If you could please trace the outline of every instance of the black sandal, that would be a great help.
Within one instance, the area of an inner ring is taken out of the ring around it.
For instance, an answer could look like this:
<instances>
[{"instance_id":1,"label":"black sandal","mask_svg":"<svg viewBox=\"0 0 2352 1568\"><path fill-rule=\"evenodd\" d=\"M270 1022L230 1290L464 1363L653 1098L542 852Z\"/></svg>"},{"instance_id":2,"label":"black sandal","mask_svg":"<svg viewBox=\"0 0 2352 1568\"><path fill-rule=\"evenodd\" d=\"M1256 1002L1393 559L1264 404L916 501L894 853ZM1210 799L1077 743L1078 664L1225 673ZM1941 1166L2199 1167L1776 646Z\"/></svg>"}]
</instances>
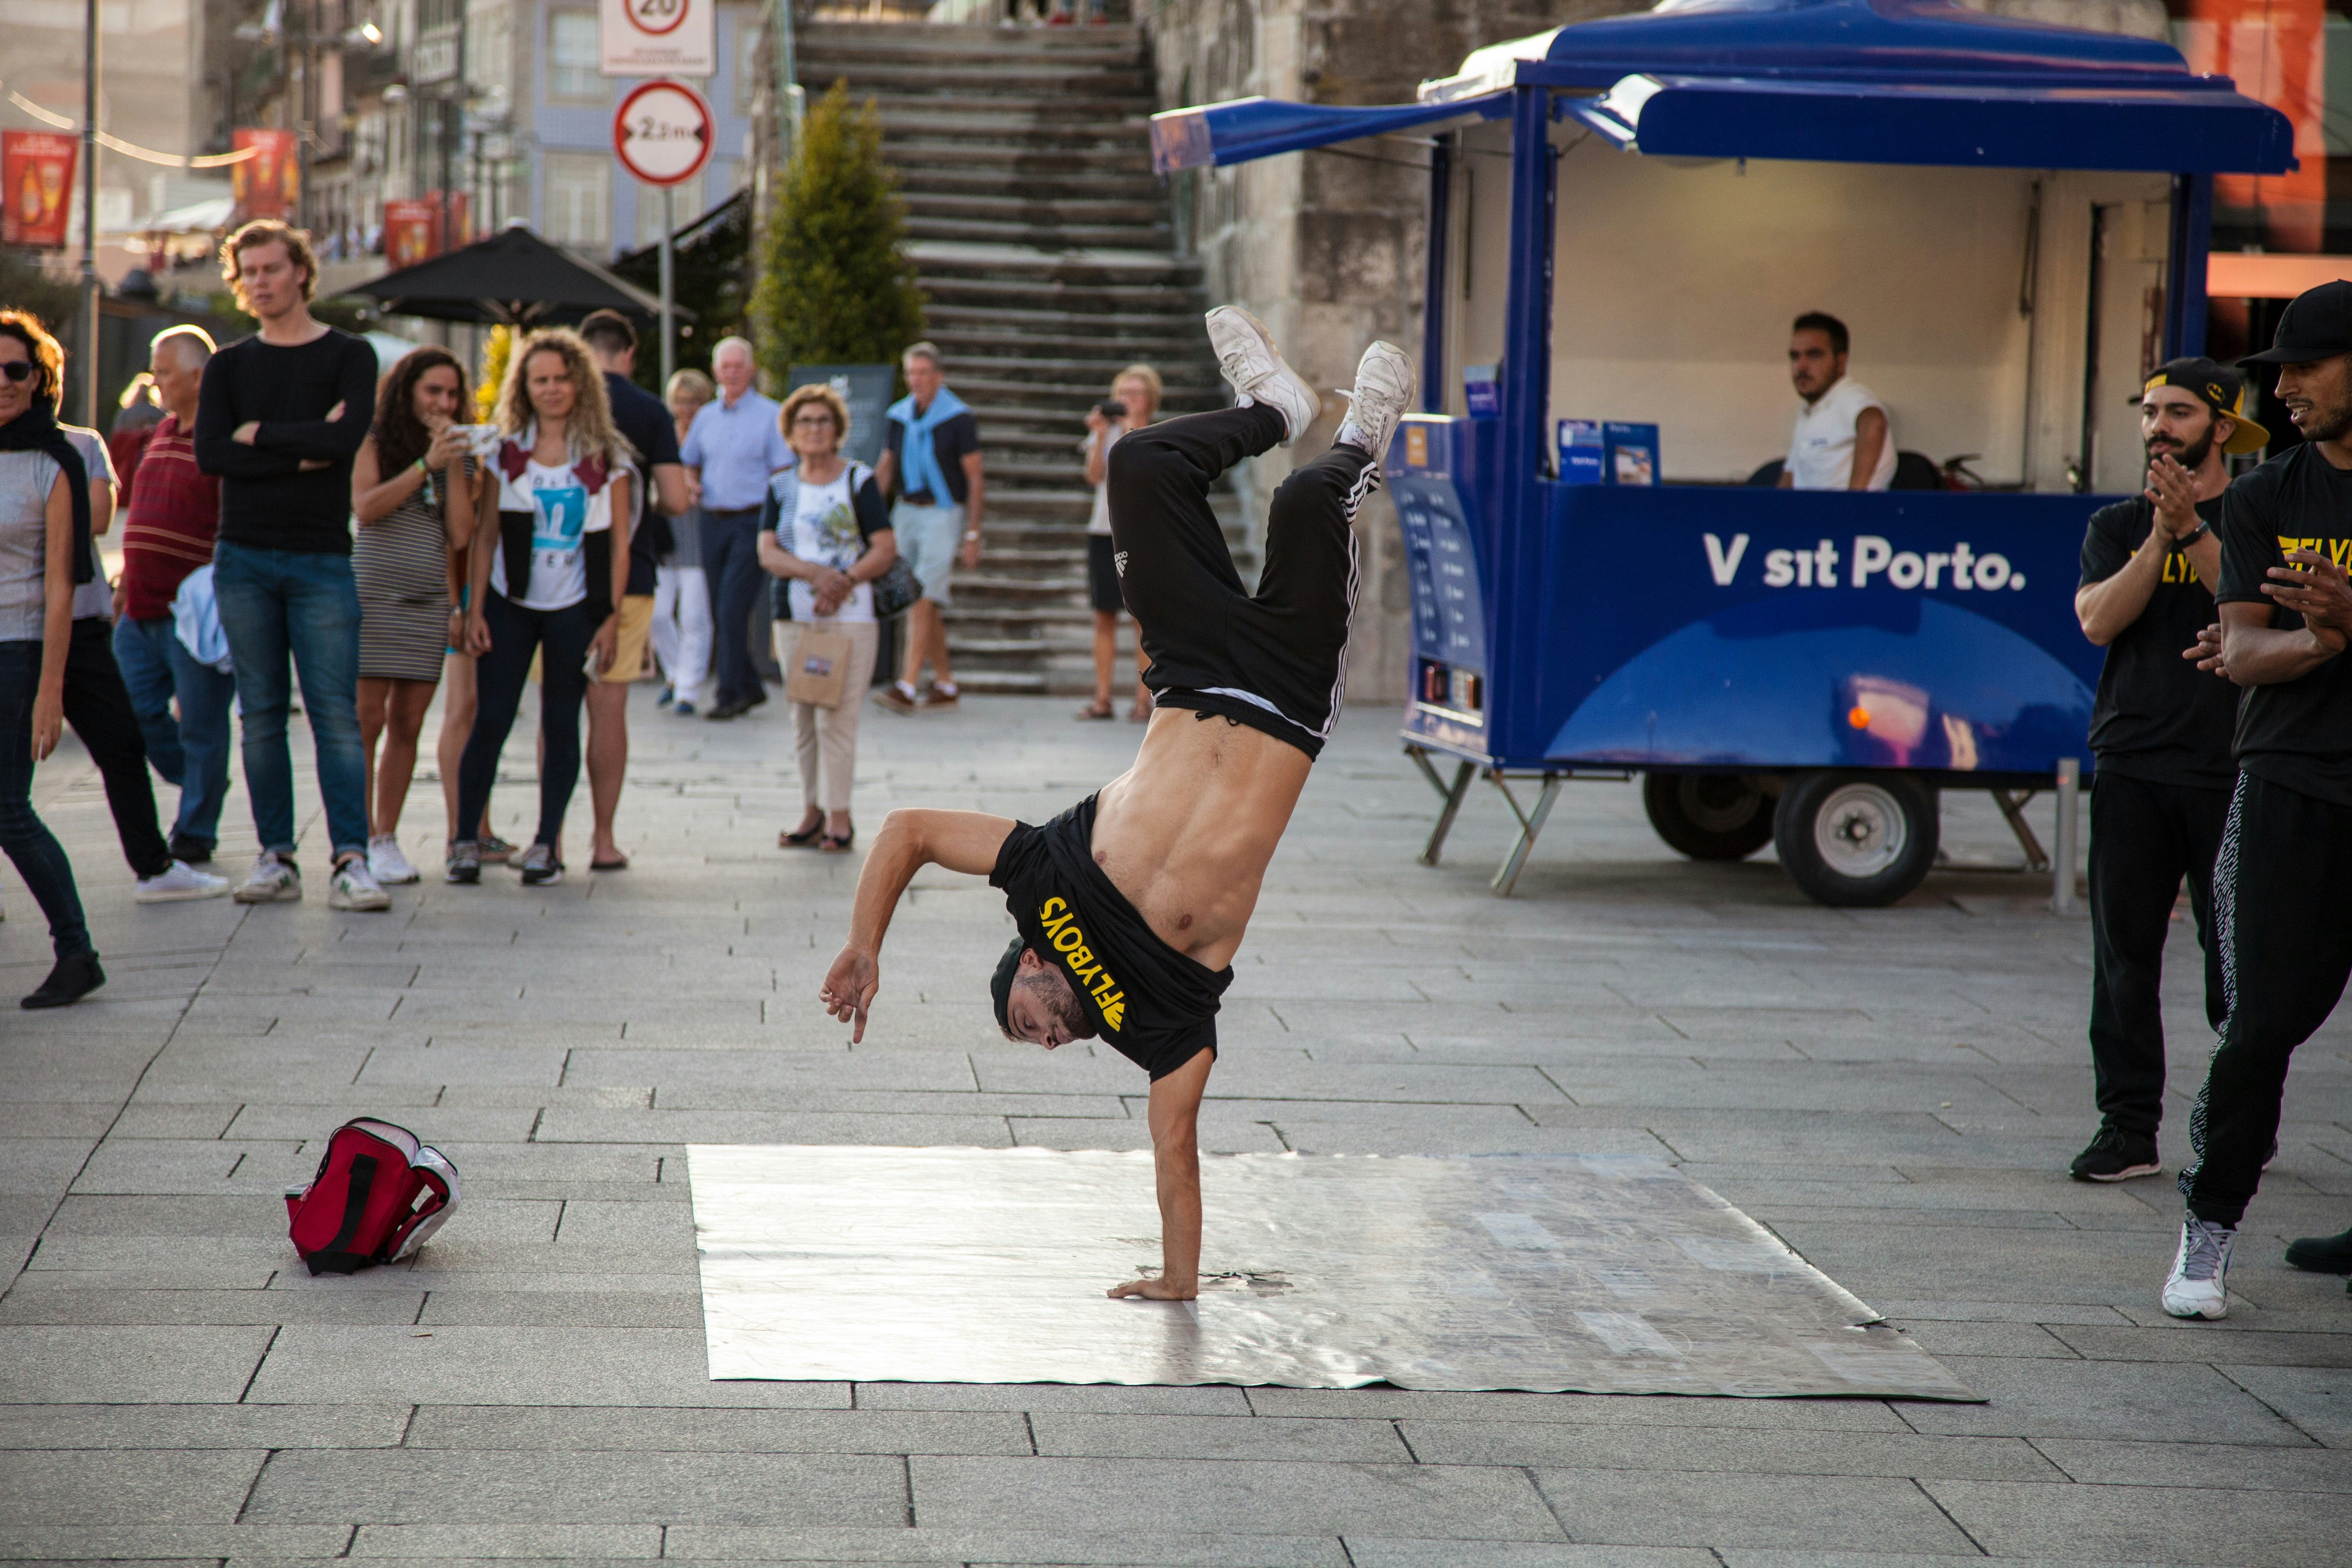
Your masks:
<instances>
[{"instance_id":1,"label":"black sandal","mask_svg":"<svg viewBox=\"0 0 2352 1568\"><path fill-rule=\"evenodd\" d=\"M794 848L816 847L823 835L824 818L820 812L814 826L797 831L780 832L778 842L780 847Z\"/></svg>"},{"instance_id":2,"label":"black sandal","mask_svg":"<svg viewBox=\"0 0 2352 1568\"><path fill-rule=\"evenodd\" d=\"M848 832L840 836L824 835L818 841L817 847L824 852L841 852L848 850L854 843L856 833L854 824Z\"/></svg>"}]
</instances>

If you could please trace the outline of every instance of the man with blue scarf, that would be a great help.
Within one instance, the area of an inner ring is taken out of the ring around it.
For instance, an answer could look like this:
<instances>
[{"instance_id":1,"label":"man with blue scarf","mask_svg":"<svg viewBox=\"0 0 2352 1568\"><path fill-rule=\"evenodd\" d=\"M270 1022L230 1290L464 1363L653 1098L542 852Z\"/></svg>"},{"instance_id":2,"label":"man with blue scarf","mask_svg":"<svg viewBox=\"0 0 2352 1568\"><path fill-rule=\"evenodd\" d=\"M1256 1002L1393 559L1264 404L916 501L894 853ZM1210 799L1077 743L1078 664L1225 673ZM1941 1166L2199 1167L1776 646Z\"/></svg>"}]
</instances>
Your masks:
<instances>
[{"instance_id":1,"label":"man with blue scarf","mask_svg":"<svg viewBox=\"0 0 2352 1568\"><path fill-rule=\"evenodd\" d=\"M979 565L984 484L976 421L966 405L942 384L937 347L925 341L907 349L901 364L910 394L887 410L887 445L875 473L884 495L898 491L891 520L900 554L923 588L910 612L905 666L898 681L879 694L877 700L899 713L955 708L959 695L950 664L942 611L950 600L950 574L957 564L969 571ZM926 663L932 671L931 689L919 698L917 682Z\"/></svg>"}]
</instances>

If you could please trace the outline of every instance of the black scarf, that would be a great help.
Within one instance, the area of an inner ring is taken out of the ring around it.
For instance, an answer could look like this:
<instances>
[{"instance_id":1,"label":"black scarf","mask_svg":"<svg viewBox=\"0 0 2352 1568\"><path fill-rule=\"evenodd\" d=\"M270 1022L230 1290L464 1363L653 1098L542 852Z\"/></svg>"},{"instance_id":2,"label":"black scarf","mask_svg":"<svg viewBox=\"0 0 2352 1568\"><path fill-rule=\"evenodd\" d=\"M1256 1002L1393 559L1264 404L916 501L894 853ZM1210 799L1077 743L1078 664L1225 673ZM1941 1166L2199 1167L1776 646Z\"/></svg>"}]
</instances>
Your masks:
<instances>
[{"instance_id":1,"label":"black scarf","mask_svg":"<svg viewBox=\"0 0 2352 1568\"><path fill-rule=\"evenodd\" d=\"M0 425L0 451L39 451L54 458L69 481L74 534L73 580L77 585L92 582L95 574L88 478L82 457L60 427L52 410L37 405L14 419Z\"/></svg>"}]
</instances>

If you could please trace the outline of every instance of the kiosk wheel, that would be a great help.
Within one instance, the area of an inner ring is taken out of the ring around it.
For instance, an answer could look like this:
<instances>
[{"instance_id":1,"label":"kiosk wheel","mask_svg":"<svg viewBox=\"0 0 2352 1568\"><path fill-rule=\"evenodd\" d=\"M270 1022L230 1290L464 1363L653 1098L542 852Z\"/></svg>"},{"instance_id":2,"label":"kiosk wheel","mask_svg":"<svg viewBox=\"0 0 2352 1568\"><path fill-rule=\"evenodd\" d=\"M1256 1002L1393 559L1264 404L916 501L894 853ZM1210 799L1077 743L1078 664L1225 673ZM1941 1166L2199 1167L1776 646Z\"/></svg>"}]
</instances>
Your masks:
<instances>
[{"instance_id":1,"label":"kiosk wheel","mask_svg":"<svg viewBox=\"0 0 2352 1568\"><path fill-rule=\"evenodd\" d=\"M1751 777L1735 774L1651 773L1644 775L1642 798L1649 819L1661 840L1681 854L1700 861L1738 861L1759 850L1773 837L1774 804Z\"/></svg>"},{"instance_id":2,"label":"kiosk wheel","mask_svg":"<svg viewBox=\"0 0 2352 1568\"><path fill-rule=\"evenodd\" d=\"M1931 868L1937 848L1940 822L1937 791L1903 773L1822 772L1800 775L1783 791L1774 816L1774 837L1779 857L1795 883L1815 901L1832 907L1883 907L1916 889Z\"/></svg>"}]
</instances>

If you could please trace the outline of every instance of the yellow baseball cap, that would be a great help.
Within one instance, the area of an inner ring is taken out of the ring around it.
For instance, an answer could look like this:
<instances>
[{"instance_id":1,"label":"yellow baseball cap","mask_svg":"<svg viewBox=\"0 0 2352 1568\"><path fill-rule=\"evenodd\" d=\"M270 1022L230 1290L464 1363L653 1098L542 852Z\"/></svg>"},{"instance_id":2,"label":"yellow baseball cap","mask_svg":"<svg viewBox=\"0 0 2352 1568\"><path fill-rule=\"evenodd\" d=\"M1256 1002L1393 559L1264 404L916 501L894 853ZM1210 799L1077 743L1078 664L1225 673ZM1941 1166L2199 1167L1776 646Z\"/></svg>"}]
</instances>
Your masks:
<instances>
[{"instance_id":1,"label":"yellow baseball cap","mask_svg":"<svg viewBox=\"0 0 2352 1568\"><path fill-rule=\"evenodd\" d=\"M2260 451L2271 438L2266 429L2245 415L2246 387L2242 374L2209 358L2186 356L2168 363L2147 380L2137 403L2144 399L2147 394L2163 386L2177 386L2200 398L2214 414L2228 416L2235 422L2235 429L2221 447L2226 454L2240 455Z\"/></svg>"}]
</instances>

